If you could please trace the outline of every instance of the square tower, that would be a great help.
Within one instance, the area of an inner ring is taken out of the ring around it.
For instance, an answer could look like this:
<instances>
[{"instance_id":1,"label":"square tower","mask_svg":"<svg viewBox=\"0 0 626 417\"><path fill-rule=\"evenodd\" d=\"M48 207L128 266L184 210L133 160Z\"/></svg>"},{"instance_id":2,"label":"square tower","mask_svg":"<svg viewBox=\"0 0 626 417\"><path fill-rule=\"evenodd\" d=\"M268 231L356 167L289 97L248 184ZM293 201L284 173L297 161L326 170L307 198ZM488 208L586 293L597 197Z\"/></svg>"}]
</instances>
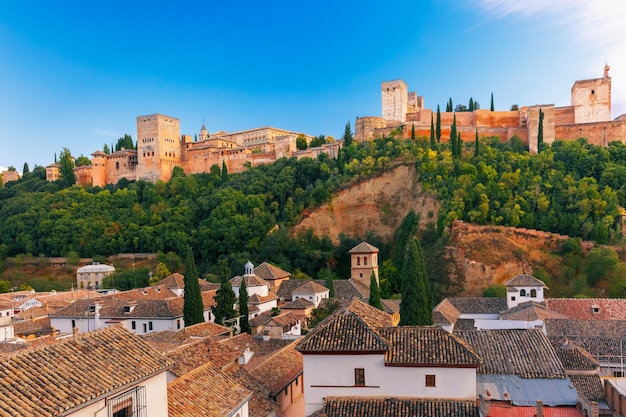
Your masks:
<instances>
[{"instance_id":1,"label":"square tower","mask_svg":"<svg viewBox=\"0 0 626 417\"><path fill-rule=\"evenodd\" d=\"M608 67L606 65L603 78L576 81L571 90L571 103L574 108L575 118L575 123L584 123L603 122L611 120L611 79L608 75Z\"/></svg>"},{"instance_id":2,"label":"square tower","mask_svg":"<svg viewBox=\"0 0 626 417\"><path fill-rule=\"evenodd\" d=\"M153 182L159 180L168 181L171 177L174 166L181 166L182 150L180 132L180 123L179 119L173 117L160 114L154 114L150 115L137 117L137 151L138 161L137 178Z\"/></svg>"},{"instance_id":3,"label":"square tower","mask_svg":"<svg viewBox=\"0 0 626 417\"><path fill-rule=\"evenodd\" d=\"M382 82L381 88L382 100L382 118L386 121L400 122L401 123L406 121L406 116L408 105L408 88L405 82L401 80L394 80L390 81Z\"/></svg>"},{"instance_id":4,"label":"square tower","mask_svg":"<svg viewBox=\"0 0 626 417\"><path fill-rule=\"evenodd\" d=\"M365 284L369 289L371 274L374 273L377 282L379 282L378 269L378 255L379 249L372 245L366 242L362 242L349 251L351 259L351 278Z\"/></svg>"}]
</instances>

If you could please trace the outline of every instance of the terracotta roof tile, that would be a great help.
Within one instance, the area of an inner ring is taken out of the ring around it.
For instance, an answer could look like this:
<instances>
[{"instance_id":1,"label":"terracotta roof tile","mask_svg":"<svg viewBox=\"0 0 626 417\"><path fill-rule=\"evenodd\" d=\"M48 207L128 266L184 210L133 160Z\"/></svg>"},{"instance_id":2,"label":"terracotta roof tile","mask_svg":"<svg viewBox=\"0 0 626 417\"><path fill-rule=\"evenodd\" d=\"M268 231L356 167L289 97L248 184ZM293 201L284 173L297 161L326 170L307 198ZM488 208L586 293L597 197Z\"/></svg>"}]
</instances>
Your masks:
<instances>
[{"instance_id":1,"label":"terracotta roof tile","mask_svg":"<svg viewBox=\"0 0 626 417\"><path fill-rule=\"evenodd\" d=\"M259 286L269 286L269 283L262 278L258 276L254 275L245 275L241 276L236 276L231 278L230 282L233 287L237 287L241 286L241 281L245 278L247 288Z\"/></svg>"},{"instance_id":2,"label":"terracotta roof tile","mask_svg":"<svg viewBox=\"0 0 626 417\"><path fill-rule=\"evenodd\" d=\"M626 346L626 321L620 320L581 320L559 319L548 319L544 322L548 337L552 340L558 340L562 337L565 337L573 343L579 346L588 352L599 362L619 362L624 350L623 347Z\"/></svg>"},{"instance_id":3,"label":"terracotta roof tile","mask_svg":"<svg viewBox=\"0 0 626 417\"><path fill-rule=\"evenodd\" d=\"M302 354L294 349L295 341L290 345L268 357L265 361L252 370L250 374L269 388L271 396L275 396L279 393L303 372L303 361Z\"/></svg>"},{"instance_id":4,"label":"terracotta roof tile","mask_svg":"<svg viewBox=\"0 0 626 417\"><path fill-rule=\"evenodd\" d=\"M253 294L249 296L248 303L251 304L261 304L272 301L277 299L276 295L270 292L265 296L257 294Z\"/></svg>"},{"instance_id":5,"label":"terracotta roof tile","mask_svg":"<svg viewBox=\"0 0 626 417\"><path fill-rule=\"evenodd\" d=\"M522 330L481 330L456 332L457 335L469 343L483 361L477 373L486 374L503 374L516 375L522 378L555 378L564 379L566 375L563 367L547 338L541 330L529 329Z\"/></svg>"},{"instance_id":6,"label":"terracotta roof tile","mask_svg":"<svg viewBox=\"0 0 626 417\"><path fill-rule=\"evenodd\" d=\"M65 412L117 389L128 385L139 379L156 374L169 368L172 363L150 347L137 336L120 326L112 326L107 328L65 339L56 343L26 350L0 357L0 374L5 376L0 381L0 392L2 396L2 409L8 415L59 416Z\"/></svg>"},{"instance_id":7,"label":"terracotta roof tile","mask_svg":"<svg viewBox=\"0 0 626 417\"><path fill-rule=\"evenodd\" d=\"M177 349L166 353L166 356L173 361L174 365L172 369L172 373L179 377L188 373L208 362L212 362L215 367L223 369L234 363L238 360L242 353L236 350L231 349L227 346L222 344L217 340L210 338L199 340L193 343L184 345Z\"/></svg>"},{"instance_id":8,"label":"terracotta roof tile","mask_svg":"<svg viewBox=\"0 0 626 417\"><path fill-rule=\"evenodd\" d=\"M519 304L515 307L500 312L499 317L500 319L509 320L518 320L527 321L544 320L547 318L568 318L565 316L557 312L548 309L543 303L531 302L527 302Z\"/></svg>"},{"instance_id":9,"label":"terracotta roof tile","mask_svg":"<svg viewBox=\"0 0 626 417\"><path fill-rule=\"evenodd\" d=\"M242 368L241 368L229 374L233 378L240 384L252 392L252 397L249 402L249 417L267 417L273 413L275 413L278 407L277 403L269 398L270 394L270 389L261 382L252 376L249 372Z\"/></svg>"},{"instance_id":10,"label":"terracotta roof tile","mask_svg":"<svg viewBox=\"0 0 626 417\"><path fill-rule=\"evenodd\" d=\"M493 297L449 297L447 299L460 314L498 314L499 312L507 309L507 302L505 298Z\"/></svg>"},{"instance_id":11,"label":"terracotta roof tile","mask_svg":"<svg viewBox=\"0 0 626 417\"><path fill-rule=\"evenodd\" d=\"M219 417L231 415L245 402L251 398L251 392L239 384L233 379L210 364L207 364L171 382L168 386L168 416L173 417L194 417L198 416Z\"/></svg>"},{"instance_id":12,"label":"terracotta roof tile","mask_svg":"<svg viewBox=\"0 0 626 417\"><path fill-rule=\"evenodd\" d=\"M299 298L294 301L289 302L284 304L280 306L281 309L290 310L306 309L313 308L316 306L311 302L303 298Z\"/></svg>"},{"instance_id":13,"label":"terracotta roof tile","mask_svg":"<svg viewBox=\"0 0 626 417\"><path fill-rule=\"evenodd\" d=\"M531 275L527 274L521 274L504 283L506 287L526 286L540 286L546 288L545 283Z\"/></svg>"},{"instance_id":14,"label":"terracotta roof tile","mask_svg":"<svg viewBox=\"0 0 626 417\"><path fill-rule=\"evenodd\" d=\"M449 325L454 324L460 315L461 314L457 308L453 305L449 298L446 298L434 307L433 312L433 323L440 326L443 325Z\"/></svg>"},{"instance_id":15,"label":"terracotta roof tile","mask_svg":"<svg viewBox=\"0 0 626 417\"><path fill-rule=\"evenodd\" d=\"M349 253L368 253L379 252L379 249L372 245L364 241L360 243L349 251Z\"/></svg>"},{"instance_id":16,"label":"terracotta roof tile","mask_svg":"<svg viewBox=\"0 0 626 417\"><path fill-rule=\"evenodd\" d=\"M164 286L167 288L184 289L184 276L179 273L174 273L163 279L155 283L155 285Z\"/></svg>"},{"instance_id":17,"label":"terracotta roof tile","mask_svg":"<svg viewBox=\"0 0 626 417\"><path fill-rule=\"evenodd\" d=\"M251 326L256 327L264 325L268 321L269 321L272 315L272 311L266 311L249 320L250 327Z\"/></svg>"},{"instance_id":18,"label":"terracotta roof tile","mask_svg":"<svg viewBox=\"0 0 626 417\"><path fill-rule=\"evenodd\" d=\"M433 400L406 398L364 398L342 397L325 397L323 412L327 417L359 417L363 416L374 417L409 416L448 417L479 417L479 411L475 401L449 400Z\"/></svg>"},{"instance_id":19,"label":"terracotta roof tile","mask_svg":"<svg viewBox=\"0 0 626 417\"><path fill-rule=\"evenodd\" d=\"M551 340L551 344L553 345L555 352L566 370L567 371L594 371L598 369L599 365L598 363L589 352L571 342L567 338L563 337L556 340Z\"/></svg>"},{"instance_id":20,"label":"terracotta roof tile","mask_svg":"<svg viewBox=\"0 0 626 417\"><path fill-rule=\"evenodd\" d=\"M254 273L258 276L265 280L272 280L289 278L292 274L279 268L264 261L263 263L254 268Z\"/></svg>"},{"instance_id":21,"label":"terracotta roof tile","mask_svg":"<svg viewBox=\"0 0 626 417\"><path fill-rule=\"evenodd\" d=\"M601 379L599 375L569 375L570 378L579 395L585 398L589 401L594 401L598 402L605 401L605 393Z\"/></svg>"},{"instance_id":22,"label":"terracotta roof tile","mask_svg":"<svg viewBox=\"0 0 626 417\"><path fill-rule=\"evenodd\" d=\"M626 320L626 299L612 299L592 298L580 299L566 298L560 299L554 298L550 298L545 300L547 307L551 310L559 313L572 319L585 320L596 320L600 321L609 320Z\"/></svg>"},{"instance_id":23,"label":"terracotta roof tile","mask_svg":"<svg viewBox=\"0 0 626 417\"><path fill-rule=\"evenodd\" d=\"M400 326L402 327L387 327L378 329L381 335L389 342L390 348L385 355L385 364L405 366L417 365L446 366L473 366L478 367L480 359L471 347L466 342L454 335L449 333L438 327Z\"/></svg>"},{"instance_id":24,"label":"terracotta roof tile","mask_svg":"<svg viewBox=\"0 0 626 417\"><path fill-rule=\"evenodd\" d=\"M313 281L310 281L292 291L292 296L295 295L316 294L328 292L329 290L328 288Z\"/></svg>"}]
</instances>

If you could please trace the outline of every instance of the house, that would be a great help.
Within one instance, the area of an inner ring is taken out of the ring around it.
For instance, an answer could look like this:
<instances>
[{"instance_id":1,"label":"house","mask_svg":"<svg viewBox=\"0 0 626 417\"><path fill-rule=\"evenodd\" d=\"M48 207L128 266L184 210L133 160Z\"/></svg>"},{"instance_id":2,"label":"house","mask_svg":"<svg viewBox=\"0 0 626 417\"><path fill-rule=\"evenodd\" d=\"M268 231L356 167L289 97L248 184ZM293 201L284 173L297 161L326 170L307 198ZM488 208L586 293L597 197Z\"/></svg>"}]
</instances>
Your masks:
<instances>
[{"instance_id":1,"label":"house","mask_svg":"<svg viewBox=\"0 0 626 417\"><path fill-rule=\"evenodd\" d=\"M261 263L261 264L254 268L254 274L269 283L270 287L270 292L277 293L282 283L283 282L290 279L291 273L290 273L279 268L266 262Z\"/></svg>"},{"instance_id":2,"label":"house","mask_svg":"<svg viewBox=\"0 0 626 417\"><path fill-rule=\"evenodd\" d=\"M299 287L292 292L292 300L295 301L299 299L304 299L313 303L315 307L318 307L320 302L324 299L329 297L329 289L324 286L317 283L313 281L309 281Z\"/></svg>"},{"instance_id":3,"label":"house","mask_svg":"<svg viewBox=\"0 0 626 417\"><path fill-rule=\"evenodd\" d=\"M303 298L298 298L296 300L282 304L280 307L281 311L288 312L294 316L299 320L303 327L306 327L306 320L309 316L315 307L313 303Z\"/></svg>"},{"instance_id":4,"label":"house","mask_svg":"<svg viewBox=\"0 0 626 417\"><path fill-rule=\"evenodd\" d=\"M55 343L25 350L0 357L0 373L4 376L0 384L1 408L5 415L24 416L119 417L123 416L152 417L168 417L168 405L166 371L173 365L170 361L151 348L137 336L120 326L114 326L82 335L77 335L60 340Z\"/></svg>"},{"instance_id":5,"label":"house","mask_svg":"<svg viewBox=\"0 0 626 417\"><path fill-rule=\"evenodd\" d=\"M14 315L13 304L8 301L0 300L0 342L5 342L14 339L15 334L14 331Z\"/></svg>"},{"instance_id":6,"label":"house","mask_svg":"<svg viewBox=\"0 0 626 417\"><path fill-rule=\"evenodd\" d=\"M434 326L422 327L415 326L393 327L391 316L358 300L354 299L325 319L299 342L296 348L304 356L304 376L305 416L326 408L325 402L331 397L350 399L397 398L402 397L420 400L438 400L447 402L447 407L457 407L459 402L475 401L476 395L476 371L480 364L480 359L469 345L454 335ZM367 414L373 416L382 414Z\"/></svg>"},{"instance_id":7,"label":"house","mask_svg":"<svg viewBox=\"0 0 626 417\"><path fill-rule=\"evenodd\" d=\"M103 281L105 277L115 273L115 268L110 265L101 264L98 262L94 262L93 264L78 268L76 273L77 281L77 288L82 289L98 289L103 287Z\"/></svg>"},{"instance_id":8,"label":"house","mask_svg":"<svg viewBox=\"0 0 626 417\"><path fill-rule=\"evenodd\" d=\"M548 289L543 282L528 274L521 274L506 282L505 285L507 289L507 306L509 309L526 302L535 302L540 303L544 301L544 290Z\"/></svg>"},{"instance_id":9,"label":"house","mask_svg":"<svg viewBox=\"0 0 626 417\"><path fill-rule=\"evenodd\" d=\"M249 260L245 266L245 274L242 276L235 276L230 281L236 297L239 297L239 291L242 281L245 281L246 290L248 294L248 304L250 308L250 319L261 313L271 310L277 306L277 297L274 293L270 292L270 284L262 278L256 275L254 271L254 266Z\"/></svg>"},{"instance_id":10,"label":"house","mask_svg":"<svg viewBox=\"0 0 626 417\"><path fill-rule=\"evenodd\" d=\"M169 383L167 387L169 417L194 417L198 416L217 417L232 416L249 417L249 402L252 396L252 392L239 384L229 376L215 367L211 363L207 363Z\"/></svg>"},{"instance_id":11,"label":"house","mask_svg":"<svg viewBox=\"0 0 626 417\"><path fill-rule=\"evenodd\" d=\"M577 393L567 375L563 366L547 338L540 329L514 329L512 330L475 330L454 332L473 349L481 359L476 378L476 391L475 395L495 402L506 402L516 406L533 406L539 399L545 406L556 407L577 407Z\"/></svg>"}]
</instances>

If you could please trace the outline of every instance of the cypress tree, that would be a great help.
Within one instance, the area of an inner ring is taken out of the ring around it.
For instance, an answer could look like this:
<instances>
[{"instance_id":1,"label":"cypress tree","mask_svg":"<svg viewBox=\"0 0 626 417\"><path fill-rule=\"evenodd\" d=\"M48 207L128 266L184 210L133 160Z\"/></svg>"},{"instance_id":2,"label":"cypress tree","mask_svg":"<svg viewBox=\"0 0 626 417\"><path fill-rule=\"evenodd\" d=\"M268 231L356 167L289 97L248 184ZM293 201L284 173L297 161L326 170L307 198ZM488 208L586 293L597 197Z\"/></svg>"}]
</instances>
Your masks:
<instances>
[{"instance_id":1,"label":"cypress tree","mask_svg":"<svg viewBox=\"0 0 626 417\"><path fill-rule=\"evenodd\" d=\"M469 106L469 111L472 112L475 110L474 105L474 101L472 97L470 97Z\"/></svg>"},{"instance_id":2,"label":"cypress tree","mask_svg":"<svg viewBox=\"0 0 626 417\"><path fill-rule=\"evenodd\" d=\"M434 149L435 147L435 133L434 122L432 114L431 115L431 120L430 139L430 145L431 149Z\"/></svg>"},{"instance_id":3,"label":"cypress tree","mask_svg":"<svg viewBox=\"0 0 626 417\"><path fill-rule=\"evenodd\" d=\"M436 126L436 135L437 143L440 143L441 137L441 114L439 104L437 107Z\"/></svg>"},{"instance_id":4,"label":"cypress tree","mask_svg":"<svg viewBox=\"0 0 626 417\"><path fill-rule=\"evenodd\" d=\"M460 133L459 131L457 134L457 139L456 143L457 147L457 155L458 157L462 156L462 150L463 144Z\"/></svg>"},{"instance_id":5,"label":"cypress tree","mask_svg":"<svg viewBox=\"0 0 626 417\"><path fill-rule=\"evenodd\" d=\"M493 95L493 92L491 92L491 98L490 111L495 111Z\"/></svg>"},{"instance_id":6,"label":"cypress tree","mask_svg":"<svg viewBox=\"0 0 626 417\"><path fill-rule=\"evenodd\" d=\"M335 293L333 281L332 276L328 267L327 265L327 274L325 278L325 281L324 286L329 289L329 298L333 298L335 297Z\"/></svg>"},{"instance_id":7,"label":"cypress tree","mask_svg":"<svg viewBox=\"0 0 626 417\"><path fill-rule=\"evenodd\" d=\"M457 139L456 120L456 115L454 114L453 118L453 122L451 126L450 135L450 145L453 158L457 156L457 147L456 143Z\"/></svg>"},{"instance_id":8,"label":"cypress tree","mask_svg":"<svg viewBox=\"0 0 626 417\"><path fill-rule=\"evenodd\" d=\"M382 311L383 309L381 298L380 289L374 273L373 271L370 278L370 288L369 305L370 305Z\"/></svg>"},{"instance_id":9,"label":"cypress tree","mask_svg":"<svg viewBox=\"0 0 626 417\"><path fill-rule=\"evenodd\" d=\"M476 127L475 144L475 151L474 156L477 157L479 153L479 140L478 131Z\"/></svg>"},{"instance_id":10,"label":"cypress tree","mask_svg":"<svg viewBox=\"0 0 626 417\"><path fill-rule=\"evenodd\" d=\"M184 293L184 298L183 317L185 326L188 326L199 323L204 322L203 312L204 308L201 293L201 289L198 280L198 275L193 257L193 253L191 247L188 247L185 257Z\"/></svg>"},{"instance_id":11,"label":"cypress tree","mask_svg":"<svg viewBox=\"0 0 626 417\"><path fill-rule=\"evenodd\" d=\"M346 147L350 146L353 140L353 137L350 125L350 124L349 120L346 124L343 137L344 142L343 146Z\"/></svg>"},{"instance_id":12,"label":"cypress tree","mask_svg":"<svg viewBox=\"0 0 626 417\"><path fill-rule=\"evenodd\" d=\"M221 262L219 274L220 282L220 288L218 289L214 298L216 304L213 308L213 313L215 317L215 322L219 324L224 324L225 320L233 319L236 315L234 308L234 306L236 299L234 292L230 283L230 277L231 273L226 260Z\"/></svg>"},{"instance_id":13,"label":"cypress tree","mask_svg":"<svg viewBox=\"0 0 626 417\"><path fill-rule=\"evenodd\" d=\"M30 172L28 163L26 161L23 166L23 170L22 175L28 174Z\"/></svg>"},{"instance_id":14,"label":"cypress tree","mask_svg":"<svg viewBox=\"0 0 626 417\"><path fill-rule=\"evenodd\" d=\"M411 239L406 248L401 274L401 292L400 315L400 325L426 325L432 323L432 296L430 292L430 288L426 274L421 246L417 240Z\"/></svg>"},{"instance_id":15,"label":"cypress tree","mask_svg":"<svg viewBox=\"0 0 626 417\"><path fill-rule=\"evenodd\" d=\"M221 172L221 177L222 183L223 183L227 182L228 178L228 171L224 160L223 160Z\"/></svg>"},{"instance_id":16,"label":"cypress tree","mask_svg":"<svg viewBox=\"0 0 626 417\"><path fill-rule=\"evenodd\" d=\"M539 110L538 128L537 145L537 150L539 153L541 149L541 145L543 142L543 121L544 115L541 108Z\"/></svg>"},{"instance_id":17,"label":"cypress tree","mask_svg":"<svg viewBox=\"0 0 626 417\"><path fill-rule=\"evenodd\" d=\"M452 100L450 97L449 100L447 104L446 111L447 112L453 112L453 107Z\"/></svg>"},{"instance_id":18,"label":"cypress tree","mask_svg":"<svg viewBox=\"0 0 626 417\"><path fill-rule=\"evenodd\" d=\"M246 285L244 277L242 280L241 285L239 289L239 306L240 324L240 328L241 332L251 333L251 330L248 318L249 314L248 301L249 298Z\"/></svg>"},{"instance_id":19,"label":"cypress tree","mask_svg":"<svg viewBox=\"0 0 626 417\"><path fill-rule=\"evenodd\" d=\"M414 124L412 124L411 135L411 140L414 141L415 141L416 137L415 136L415 129ZM431 115L431 119L432 121L432 117Z\"/></svg>"}]
</instances>

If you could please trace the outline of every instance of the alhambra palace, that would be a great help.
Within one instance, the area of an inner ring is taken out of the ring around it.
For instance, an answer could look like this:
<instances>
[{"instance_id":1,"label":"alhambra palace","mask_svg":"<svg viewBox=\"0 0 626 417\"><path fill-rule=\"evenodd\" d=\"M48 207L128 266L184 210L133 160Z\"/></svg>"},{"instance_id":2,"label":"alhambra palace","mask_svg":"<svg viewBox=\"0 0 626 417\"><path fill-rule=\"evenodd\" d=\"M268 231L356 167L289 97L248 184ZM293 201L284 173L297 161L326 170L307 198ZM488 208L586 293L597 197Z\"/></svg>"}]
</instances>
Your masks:
<instances>
[{"instance_id":1,"label":"alhambra palace","mask_svg":"<svg viewBox=\"0 0 626 417\"><path fill-rule=\"evenodd\" d=\"M316 157L323 152L335 158L344 141L340 140L304 150L297 150L296 141L299 133L271 127L265 127L230 133L220 131L209 135L204 123L196 139L180 133L180 122L177 118L160 114L137 116L137 150L124 149L109 154L99 151L92 153L91 166L82 166L75 169L78 184L103 187L107 184L115 184L121 179L155 181L169 181L175 166L181 167L186 174L209 172L212 165L226 166L229 173L242 172L246 167L270 163L282 157ZM571 106L556 107L552 104L525 106L509 111L476 110L471 112L441 112L441 138L448 138L454 116L456 116L457 130L465 142L473 142L477 131L480 137L499 137L501 141L507 141L517 134L528 147L531 153L536 153L540 109L543 115L543 141L548 144L557 139L574 140L584 136L593 145L606 146L611 141L626 141L626 114L611 120L611 80L607 64L602 78L576 81L571 88ZM434 117L433 110L424 108L424 97L408 91L407 84L401 80L382 82L382 116L358 117L355 124L355 140L360 143L399 131L407 138L413 129L417 137L430 135L431 121ZM54 182L60 174L57 163L46 166L47 179ZM314 137L304 134L308 144Z\"/></svg>"}]
</instances>

